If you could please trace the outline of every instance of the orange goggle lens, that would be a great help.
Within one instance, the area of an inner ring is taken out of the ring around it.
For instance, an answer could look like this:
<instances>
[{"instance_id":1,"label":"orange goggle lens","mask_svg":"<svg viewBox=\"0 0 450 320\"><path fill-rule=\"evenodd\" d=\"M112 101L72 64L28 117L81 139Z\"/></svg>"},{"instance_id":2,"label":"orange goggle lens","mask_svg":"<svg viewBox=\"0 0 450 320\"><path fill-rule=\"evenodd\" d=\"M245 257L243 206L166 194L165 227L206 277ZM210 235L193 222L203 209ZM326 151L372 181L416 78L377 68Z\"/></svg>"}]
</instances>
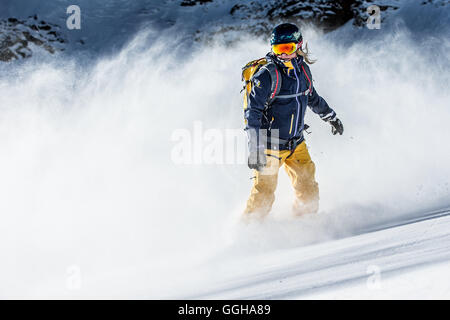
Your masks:
<instances>
[{"instance_id":1,"label":"orange goggle lens","mask_svg":"<svg viewBox=\"0 0 450 320\"><path fill-rule=\"evenodd\" d=\"M272 50L276 55L280 55L283 53L289 55L295 52L297 48L297 44L293 42L289 43L278 44L272 45Z\"/></svg>"}]
</instances>

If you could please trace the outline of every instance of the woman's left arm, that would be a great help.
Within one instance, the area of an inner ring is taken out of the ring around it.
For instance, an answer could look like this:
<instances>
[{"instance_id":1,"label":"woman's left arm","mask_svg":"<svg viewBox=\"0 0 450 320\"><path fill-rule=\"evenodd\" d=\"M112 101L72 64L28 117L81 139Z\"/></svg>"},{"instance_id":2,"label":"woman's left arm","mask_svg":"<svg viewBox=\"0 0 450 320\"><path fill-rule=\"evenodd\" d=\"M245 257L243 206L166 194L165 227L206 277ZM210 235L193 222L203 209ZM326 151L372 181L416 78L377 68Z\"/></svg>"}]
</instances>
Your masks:
<instances>
[{"instance_id":1,"label":"woman's left arm","mask_svg":"<svg viewBox=\"0 0 450 320\"><path fill-rule=\"evenodd\" d=\"M310 94L308 97L308 105L311 109L314 112L320 116L322 120L327 121L336 117L336 114L334 110L330 108L326 101L319 95L313 86L312 85Z\"/></svg>"},{"instance_id":2,"label":"woman's left arm","mask_svg":"<svg viewBox=\"0 0 450 320\"><path fill-rule=\"evenodd\" d=\"M323 121L329 122L332 127L332 131L333 135L338 134L342 135L344 130L342 122L338 119L334 110L330 108L326 101L319 95L312 84L312 78L311 73L309 68L305 63L306 67L305 70L307 73L306 75L311 82L309 83L311 84L310 88L311 91L308 96L308 105L311 109L314 112L320 116Z\"/></svg>"}]
</instances>

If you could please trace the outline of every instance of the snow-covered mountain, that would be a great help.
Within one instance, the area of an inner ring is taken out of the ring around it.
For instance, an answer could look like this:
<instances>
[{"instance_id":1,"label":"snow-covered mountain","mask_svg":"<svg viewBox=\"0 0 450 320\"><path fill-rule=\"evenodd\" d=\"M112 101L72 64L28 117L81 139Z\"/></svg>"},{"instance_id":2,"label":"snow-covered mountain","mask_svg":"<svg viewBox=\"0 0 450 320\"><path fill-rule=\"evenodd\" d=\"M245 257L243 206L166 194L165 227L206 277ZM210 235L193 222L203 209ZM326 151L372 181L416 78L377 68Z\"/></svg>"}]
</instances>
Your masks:
<instances>
[{"instance_id":1,"label":"snow-covered mountain","mask_svg":"<svg viewBox=\"0 0 450 320\"><path fill-rule=\"evenodd\" d=\"M448 31L448 0L413 1L399 0L357 0L353 1L343 0L334 1L326 0L313 1L277 0L252 1L248 0L233 1L227 0L166 0L162 1L146 0L127 2L118 0L100 1L78 1L82 14L82 30L67 30L66 25L67 14L66 9L73 2L68 0L56 0L44 3L42 1L6 0L0 4L2 22L0 28L3 35L0 44L2 61L30 56L33 48L23 44L28 33L33 32L43 42L48 52L54 52L54 40L63 43L63 39L68 40L65 47L68 53L80 50L108 52L122 46L140 30L147 28L158 30L158 35L171 37L175 34L187 44L193 40L200 41L211 40L220 36L226 41L231 43L243 36L258 36L266 38L271 29L278 23L285 21L291 21L303 26L315 26L324 32L329 32L347 24L355 28L364 29L369 16L368 8L375 3L380 9L381 23L392 24L398 18L405 19L411 28L419 19L414 18L414 14L405 14L401 11L413 10L418 14L423 11L427 17L431 9L443 11L443 15L433 14L434 18L433 25L422 25L420 31L437 30ZM37 29L36 23L30 20L29 16L38 18L48 22L52 30ZM28 30L24 36L23 31L11 26L10 21L20 21L19 25ZM45 32L58 39L46 38ZM437 29L436 24L442 25Z\"/></svg>"}]
</instances>

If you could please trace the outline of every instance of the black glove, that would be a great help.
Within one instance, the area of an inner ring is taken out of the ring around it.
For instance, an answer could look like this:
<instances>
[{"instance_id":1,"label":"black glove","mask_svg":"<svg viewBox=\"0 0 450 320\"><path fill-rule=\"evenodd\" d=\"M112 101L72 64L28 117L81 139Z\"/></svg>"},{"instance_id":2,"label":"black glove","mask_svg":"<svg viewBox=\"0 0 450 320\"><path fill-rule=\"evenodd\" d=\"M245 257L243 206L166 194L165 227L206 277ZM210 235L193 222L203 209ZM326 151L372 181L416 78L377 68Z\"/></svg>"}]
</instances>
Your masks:
<instances>
[{"instance_id":1,"label":"black glove","mask_svg":"<svg viewBox=\"0 0 450 320\"><path fill-rule=\"evenodd\" d=\"M249 152L248 163L248 167L251 169L255 169L259 171L265 167L267 162L266 161L265 148L263 147L258 147L256 148L252 148Z\"/></svg>"},{"instance_id":2,"label":"black glove","mask_svg":"<svg viewBox=\"0 0 450 320\"><path fill-rule=\"evenodd\" d=\"M341 135L343 134L344 128L342 123L339 119L335 117L334 119L330 120L329 121L332 127L332 134L335 135L338 133Z\"/></svg>"}]
</instances>

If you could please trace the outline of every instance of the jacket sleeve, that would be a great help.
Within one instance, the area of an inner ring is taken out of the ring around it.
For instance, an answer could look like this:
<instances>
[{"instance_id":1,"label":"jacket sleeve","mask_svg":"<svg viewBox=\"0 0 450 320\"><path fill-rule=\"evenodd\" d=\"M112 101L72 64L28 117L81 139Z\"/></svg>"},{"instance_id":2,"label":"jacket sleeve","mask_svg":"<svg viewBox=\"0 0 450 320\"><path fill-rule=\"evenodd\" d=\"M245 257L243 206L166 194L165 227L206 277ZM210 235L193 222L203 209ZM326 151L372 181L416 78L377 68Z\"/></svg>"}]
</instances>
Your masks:
<instances>
[{"instance_id":1,"label":"jacket sleeve","mask_svg":"<svg viewBox=\"0 0 450 320\"><path fill-rule=\"evenodd\" d=\"M309 78L311 81L311 91L308 97L308 105L312 111L320 116L322 120L327 121L333 119L336 115L335 111L329 107L329 106L325 100L325 99L320 96L317 92L312 83L312 78L311 73L309 67L305 64L305 68L308 73Z\"/></svg>"},{"instance_id":2,"label":"jacket sleeve","mask_svg":"<svg viewBox=\"0 0 450 320\"><path fill-rule=\"evenodd\" d=\"M250 93L247 108L244 115L247 123L245 129L253 129L260 130L263 114L264 109L265 111L265 105L270 96L271 92L271 81L269 72L265 69L260 69L253 77L252 91Z\"/></svg>"}]
</instances>

